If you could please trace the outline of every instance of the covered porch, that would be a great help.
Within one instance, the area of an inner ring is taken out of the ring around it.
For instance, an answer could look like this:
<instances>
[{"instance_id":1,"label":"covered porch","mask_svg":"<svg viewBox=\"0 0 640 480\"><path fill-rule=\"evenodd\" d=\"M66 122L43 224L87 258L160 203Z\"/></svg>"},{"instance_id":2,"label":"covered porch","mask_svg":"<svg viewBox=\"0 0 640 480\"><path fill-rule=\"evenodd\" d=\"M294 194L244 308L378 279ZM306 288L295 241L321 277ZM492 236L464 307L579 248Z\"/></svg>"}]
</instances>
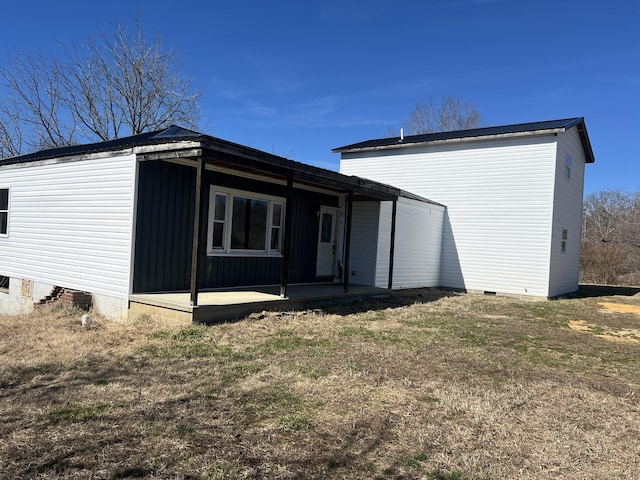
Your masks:
<instances>
[{"instance_id":1,"label":"covered porch","mask_svg":"<svg viewBox=\"0 0 640 480\"><path fill-rule=\"evenodd\" d=\"M130 318L142 315L165 319L167 323L175 324L204 323L217 323L234 320L253 313L264 311L290 310L304 308L312 308L333 303L352 302L367 298L382 298L389 295L389 289L351 284L347 292L341 283L326 284L288 285L288 298L283 298L280 293L280 286L241 287L229 289L199 292L197 305L192 305L190 292L172 292L133 294L129 296L129 305Z\"/></svg>"},{"instance_id":2,"label":"covered porch","mask_svg":"<svg viewBox=\"0 0 640 480\"><path fill-rule=\"evenodd\" d=\"M394 187L304 164L211 137L169 128L162 139L180 140L180 144L159 145L138 154L137 190L132 282L129 297L129 319L144 313L174 322L212 322L236 318L259 310L289 308L316 302L351 299L366 295L383 294L392 288L396 206L401 191ZM352 230L365 220L357 205L365 204L378 205L382 202L391 203L390 229L384 233L389 260L385 264L384 279L375 280L373 273L364 278L358 265L351 269L352 255L361 262L364 256L371 273L376 262L377 233L369 238L352 238ZM371 246L363 250L363 242Z\"/></svg>"}]
</instances>

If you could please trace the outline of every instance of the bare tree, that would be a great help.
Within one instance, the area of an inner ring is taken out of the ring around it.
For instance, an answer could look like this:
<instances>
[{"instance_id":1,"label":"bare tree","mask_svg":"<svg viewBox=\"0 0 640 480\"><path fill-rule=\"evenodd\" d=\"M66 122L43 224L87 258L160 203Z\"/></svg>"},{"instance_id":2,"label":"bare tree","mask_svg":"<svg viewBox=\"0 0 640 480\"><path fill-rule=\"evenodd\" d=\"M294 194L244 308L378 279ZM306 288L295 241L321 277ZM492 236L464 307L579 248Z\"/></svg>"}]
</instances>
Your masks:
<instances>
[{"instance_id":1,"label":"bare tree","mask_svg":"<svg viewBox=\"0 0 640 480\"><path fill-rule=\"evenodd\" d=\"M174 123L196 128L199 115L200 92L194 90L190 79L183 76L177 66L178 57L170 51L164 53L159 37L148 43L137 20L133 32L120 24L111 34L101 34L96 42L91 38L85 43L74 43L64 46L62 57L40 55L33 57L17 53L9 61L5 67L0 67L0 77L9 93L5 99L0 99L0 155L15 155L42 148L66 146L83 141L103 141L162 128Z\"/></svg>"},{"instance_id":2,"label":"bare tree","mask_svg":"<svg viewBox=\"0 0 640 480\"><path fill-rule=\"evenodd\" d=\"M450 96L442 99L441 104L435 104L432 99L425 103L418 103L410 113L403 125L404 134L413 135L436 132L470 129L480 126L481 122L481 115L475 106L472 102L467 102L463 103L462 100ZM390 128L388 132L391 136L397 136L397 132Z\"/></svg>"},{"instance_id":3,"label":"bare tree","mask_svg":"<svg viewBox=\"0 0 640 480\"><path fill-rule=\"evenodd\" d=\"M640 192L626 193L616 190L591 194L585 199L582 253L582 268L583 280L598 283L640 283Z\"/></svg>"},{"instance_id":4,"label":"bare tree","mask_svg":"<svg viewBox=\"0 0 640 480\"><path fill-rule=\"evenodd\" d=\"M5 114L5 112L0 112L0 159L2 158L19 155L22 150L23 141L22 138L22 132L17 121L16 117L9 112ZM0 105L0 108L4 108L4 105Z\"/></svg>"},{"instance_id":5,"label":"bare tree","mask_svg":"<svg viewBox=\"0 0 640 480\"><path fill-rule=\"evenodd\" d=\"M1 148L12 154L19 154L25 145L28 149L53 147L72 143L75 131L74 120L64 113L64 97L61 85L61 72L56 59L48 59L41 54L35 57L17 55L9 61L7 67L0 69L0 74L9 93L8 98L0 104L0 121L7 136L1 139L6 141Z\"/></svg>"}]
</instances>

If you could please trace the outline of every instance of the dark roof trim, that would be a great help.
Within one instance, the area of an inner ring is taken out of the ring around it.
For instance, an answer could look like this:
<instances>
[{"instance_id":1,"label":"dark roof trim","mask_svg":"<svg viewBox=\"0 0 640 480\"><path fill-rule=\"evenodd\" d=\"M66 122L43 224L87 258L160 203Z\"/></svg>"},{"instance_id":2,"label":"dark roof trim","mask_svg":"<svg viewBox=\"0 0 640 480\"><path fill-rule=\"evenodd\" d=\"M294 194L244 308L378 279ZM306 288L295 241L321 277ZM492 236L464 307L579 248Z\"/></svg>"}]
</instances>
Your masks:
<instances>
[{"instance_id":1,"label":"dark roof trim","mask_svg":"<svg viewBox=\"0 0 640 480\"><path fill-rule=\"evenodd\" d=\"M423 197L404 190L401 190L400 196L409 199L433 205L444 207L446 208L446 205L427 199Z\"/></svg>"},{"instance_id":2,"label":"dark roof trim","mask_svg":"<svg viewBox=\"0 0 640 480\"><path fill-rule=\"evenodd\" d=\"M595 160L583 116L574 118L489 127L406 136L376 139L361 142L333 149L332 151L338 153L362 151L381 150L396 148L403 148L420 145L470 141L475 140L516 136L524 136L540 134L551 134L565 131L575 126L577 127L587 163L593 163Z\"/></svg>"},{"instance_id":3,"label":"dark roof trim","mask_svg":"<svg viewBox=\"0 0 640 480\"><path fill-rule=\"evenodd\" d=\"M590 140L584 120L576 125L583 149L585 155L585 159L586 163L594 163L595 159Z\"/></svg>"},{"instance_id":4,"label":"dark roof trim","mask_svg":"<svg viewBox=\"0 0 640 480\"><path fill-rule=\"evenodd\" d=\"M352 192L382 200L396 200L401 193L400 189L384 184L356 177L347 176L340 173L291 160L238 144L176 126L172 126L165 129L103 142L44 150L25 155L0 160L0 167L5 165L35 162L45 160L122 150L137 147L186 142L197 144L187 149L176 150L184 159L200 153L199 146L206 158L211 160L222 159L226 163L258 172L274 174L284 178L288 177L311 184L328 187L341 192ZM141 159L165 158L161 147L157 151L140 154Z\"/></svg>"},{"instance_id":5,"label":"dark roof trim","mask_svg":"<svg viewBox=\"0 0 640 480\"><path fill-rule=\"evenodd\" d=\"M229 165L246 169L258 173L267 173L284 178L291 176L294 180L325 187L344 192L350 191L382 200L395 200L401 193L400 189L389 185L354 176L348 176L329 170L295 161L212 137L208 137L204 142L205 147L204 154L207 159L215 162L217 160Z\"/></svg>"},{"instance_id":6,"label":"dark roof trim","mask_svg":"<svg viewBox=\"0 0 640 480\"><path fill-rule=\"evenodd\" d=\"M10 164L25 163L56 158L80 155L85 155L104 152L115 151L146 145L160 144L172 142L189 141L197 141L206 136L205 135L177 126L171 126L164 129L116 139L108 141L68 146L42 150L28 154L4 159L0 159L0 166Z\"/></svg>"}]
</instances>

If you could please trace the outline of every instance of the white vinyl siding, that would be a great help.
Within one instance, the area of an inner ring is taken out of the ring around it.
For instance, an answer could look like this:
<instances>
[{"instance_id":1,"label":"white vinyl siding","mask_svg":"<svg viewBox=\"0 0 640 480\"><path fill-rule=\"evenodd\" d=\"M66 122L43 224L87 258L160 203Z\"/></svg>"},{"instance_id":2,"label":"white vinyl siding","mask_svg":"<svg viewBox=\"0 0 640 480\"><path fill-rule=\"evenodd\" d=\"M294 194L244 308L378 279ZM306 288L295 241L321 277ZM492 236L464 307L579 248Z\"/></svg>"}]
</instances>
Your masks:
<instances>
[{"instance_id":1,"label":"white vinyl siding","mask_svg":"<svg viewBox=\"0 0 640 480\"><path fill-rule=\"evenodd\" d=\"M440 260L443 222L445 207L403 197L399 197L397 204L396 225L394 251L393 288L404 288L435 287L440 285ZM388 283L388 266L389 254L380 246L379 263L381 273L379 277L380 283L375 286L386 287ZM390 232L391 212L391 202L384 202L388 208L384 209L387 215L381 217L381 231ZM385 243L384 247L388 253L390 240ZM389 233L385 233L385 238L390 238Z\"/></svg>"},{"instance_id":2,"label":"white vinyl siding","mask_svg":"<svg viewBox=\"0 0 640 480\"><path fill-rule=\"evenodd\" d=\"M400 196L397 202L396 225L394 249L394 263L393 288L411 288L439 286L439 280L442 228L445 207ZM363 202L354 202L350 264L350 282L354 284L370 285L382 288L388 288L392 214L392 202Z\"/></svg>"},{"instance_id":3,"label":"white vinyl siding","mask_svg":"<svg viewBox=\"0 0 640 480\"><path fill-rule=\"evenodd\" d=\"M378 220L380 207L380 203L375 201L362 201L353 203L353 212L352 221L349 275L349 282L353 284L373 286L375 282L376 262L376 254L378 246Z\"/></svg>"},{"instance_id":4,"label":"white vinyl siding","mask_svg":"<svg viewBox=\"0 0 640 480\"><path fill-rule=\"evenodd\" d=\"M378 234L378 245L376 263L376 267L375 286L379 288L388 288L388 278L390 254L391 236L391 223L392 207L393 203L389 201L380 202ZM396 249L397 233L394 242L394 250ZM397 257L397 253L394 251L394 257ZM399 288L393 284L392 287Z\"/></svg>"},{"instance_id":5,"label":"white vinyl siding","mask_svg":"<svg viewBox=\"0 0 640 480\"><path fill-rule=\"evenodd\" d=\"M128 298L130 276L134 194L135 155L121 155L78 160L50 161L3 166L1 170L3 182L11 184L11 215L10 236L0 239L0 264L5 275L124 299Z\"/></svg>"},{"instance_id":6,"label":"white vinyl siding","mask_svg":"<svg viewBox=\"0 0 640 480\"><path fill-rule=\"evenodd\" d=\"M585 158L576 127L558 135L556 162L555 192L553 216L553 227L551 239L550 280L549 287L549 293L551 297L573 292L578 289L580 257L584 175L585 171ZM568 179L565 174L566 160L568 154L571 158L571 173ZM562 240L563 230L567 231L566 250L562 253Z\"/></svg>"},{"instance_id":7,"label":"white vinyl siding","mask_svg":"<svg viewBox=\"0 0 640 480\"><path fill-rule=\"evenodd\" d=\"M500 139L376 151L342 153L341 174L361 176L398 187L447 206L447 210L444 226L441 262L440 286L471 290L542 296L547 296L549 283L548 272L556 156L555 137L551 135Z\"/></svg>"}]
</instances>

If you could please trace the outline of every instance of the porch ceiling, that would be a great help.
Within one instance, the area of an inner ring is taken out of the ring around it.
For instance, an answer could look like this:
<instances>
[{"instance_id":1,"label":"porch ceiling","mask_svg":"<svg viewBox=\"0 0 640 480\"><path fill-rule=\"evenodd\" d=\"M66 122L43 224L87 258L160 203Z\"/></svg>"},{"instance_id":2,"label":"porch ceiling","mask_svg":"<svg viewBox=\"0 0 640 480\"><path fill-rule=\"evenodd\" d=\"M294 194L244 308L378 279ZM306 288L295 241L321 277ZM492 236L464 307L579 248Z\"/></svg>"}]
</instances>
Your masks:
<instances>
[{"instance_id":1,"label":"porch ceiling","mask_svg":"<svg viewBox=\"0 0 640 480\"><path fill-rule=\"evenodd\" d=\"M176 141L183 137L178 136L169 143L153 145L152 151L138 152L139 161L154 160L174 160L183 159L196 160L204 157L206 164L226 167L237 171L254 173L264 177L286 180L291 179L299 183L331 190L342 193L352 193L360 199L383 200L396 201L401 194L400 188L358 177L344 175L334 171L299 162L207 135L192 136L188 137L190 147L176 148Z\"/></svg>"},{"instance_id":2,"label":"porch ceiling","mask_svg":"<svg viewBox=\"0 0 640 480\"><path fill-rule=\"evenodd\" d=\"M401 191L395 187L358 177L343 175L339 173L260 152L260 155L240 155L236 152L232 152L217 148L207 148L202 151L207 163L276 179L285 180L291 177L294 181L311 186L332 190L342 193L352 192L361 199L382 200L397 200Z\"/></svg>"}]
</instances>

